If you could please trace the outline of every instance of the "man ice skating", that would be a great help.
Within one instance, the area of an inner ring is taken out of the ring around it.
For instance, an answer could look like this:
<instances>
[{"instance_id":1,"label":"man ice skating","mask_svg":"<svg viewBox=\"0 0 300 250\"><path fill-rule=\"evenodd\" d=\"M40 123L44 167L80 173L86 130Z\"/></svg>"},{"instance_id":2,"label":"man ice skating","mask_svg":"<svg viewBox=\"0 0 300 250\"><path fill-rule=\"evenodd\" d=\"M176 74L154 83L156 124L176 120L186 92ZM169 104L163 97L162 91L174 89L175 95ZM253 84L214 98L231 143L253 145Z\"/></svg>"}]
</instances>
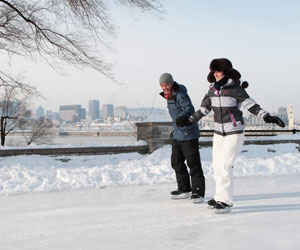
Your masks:
<instances>
[{"instance_id":1,"label":"man ice skating","mask_svg":"<svg viewBox=\"0 0 300 250\"><path fill-rule=\"evenodd\" d=\"M174 129L174 134L172 146L171 163L172 167L175 171L178 188L177 190L171 192L171 198L174 199L191 198L195 204L203 201L205 194L205 179L203 175L198 145L198 139L200 135L197 122L191 126L178 126L178 124L182 125L180 117L190 117L195 111L191 101L187 93L186 87L174 81L172 75L168 73L163 73L158 80L163 91L159 94L167 100L167 104L170 116L171 116ZM186 161L189 168L189 173L185 162Z\"/></svg>"}]
</instances>

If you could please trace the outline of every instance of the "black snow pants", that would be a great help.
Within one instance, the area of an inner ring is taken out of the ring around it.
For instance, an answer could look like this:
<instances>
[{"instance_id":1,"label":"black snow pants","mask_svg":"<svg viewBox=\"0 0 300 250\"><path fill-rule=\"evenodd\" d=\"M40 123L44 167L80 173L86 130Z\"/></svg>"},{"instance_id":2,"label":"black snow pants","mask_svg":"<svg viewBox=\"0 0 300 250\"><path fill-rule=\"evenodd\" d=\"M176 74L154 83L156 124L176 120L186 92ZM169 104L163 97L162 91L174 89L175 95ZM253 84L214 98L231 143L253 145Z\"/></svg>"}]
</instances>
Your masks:
<instances>
[{"instance_id":1,"label":"black snow pants","mask_svg":"<svg viewBox=\"0 0 300 250\"><path fill-rule=\"evenodd\" d=\"M192 139L194 140L181 141L173 140L172 147L171 164L173 169L175 170L178 187L178 189L184 191L189 192L198 189L197 193L203 197L204 197L205 193L205 180L202 169L199 151L198 143L198 139ZM189 173L185 163L185 159L189 168ZM190 180L190 175L191 177L191 183Z\"/></svg>"}]
</instances>

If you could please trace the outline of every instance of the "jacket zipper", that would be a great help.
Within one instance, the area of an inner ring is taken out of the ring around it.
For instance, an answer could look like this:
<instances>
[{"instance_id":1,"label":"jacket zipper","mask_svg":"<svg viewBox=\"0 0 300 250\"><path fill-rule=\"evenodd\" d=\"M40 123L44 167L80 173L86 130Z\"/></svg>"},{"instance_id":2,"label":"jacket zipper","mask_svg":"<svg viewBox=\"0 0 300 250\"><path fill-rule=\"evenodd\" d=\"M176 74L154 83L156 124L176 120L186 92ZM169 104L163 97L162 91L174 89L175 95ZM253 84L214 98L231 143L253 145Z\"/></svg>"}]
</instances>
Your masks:
<instances>
[{"instance_id":1,"label":"jacket zipper","mask_svg":"<svg viewBox=\"0 0 300 250\"><path fill-rule=\"evenodd\" d=\"M229 110L228 112L232 121L234 127L237 127L237 125L233 115Z\"/></svg>"},{"instance_id":2,"label":"jacket zipper","mask_svg":"<svg viewBox=\"0 0 300 250\"><path fill-rule=\"evenodd\" d=\"M222 110L221 101L220 95L221 89L219 92L217 89L217 95L219 98L220 113L221 117L222 131L222 133L225 137L226 134L224 130L223 118L223 114Z\"/></svg>"}]
</instances>

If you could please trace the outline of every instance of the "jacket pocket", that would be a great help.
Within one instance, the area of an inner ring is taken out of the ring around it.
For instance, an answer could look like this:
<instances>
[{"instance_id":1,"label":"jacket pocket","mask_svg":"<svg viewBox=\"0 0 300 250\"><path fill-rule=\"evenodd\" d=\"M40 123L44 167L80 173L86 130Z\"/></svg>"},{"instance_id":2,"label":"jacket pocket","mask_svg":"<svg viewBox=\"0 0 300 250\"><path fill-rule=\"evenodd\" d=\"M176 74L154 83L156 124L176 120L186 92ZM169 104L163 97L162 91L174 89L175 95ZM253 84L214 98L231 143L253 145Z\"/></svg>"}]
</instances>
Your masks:
<instances>
[{"instance_id":1,"label":"jacket pocket","mask_svg":"<svg viewBox=\"0 0 300 250\"><path fill-rule=\"evenodd\" d=\"M237 127L237 125L233 115L229 110L228 112L230 117L232 121L234 127Z\"/></svg>"},{"instance_id":2,"label":"jacket pocket","mask_svg":"<svg viewBox=\"0 0 300 250\"><path fill-rule=\"evenodd\" d=\"M191 125L193 126L187 126L181 127L177 126L178 130L184 137L191 136L189 135L193 134L193 132L195 129L195 124ZM197 125L198 127L198 124Z\"/></svg>"}]
</instances>

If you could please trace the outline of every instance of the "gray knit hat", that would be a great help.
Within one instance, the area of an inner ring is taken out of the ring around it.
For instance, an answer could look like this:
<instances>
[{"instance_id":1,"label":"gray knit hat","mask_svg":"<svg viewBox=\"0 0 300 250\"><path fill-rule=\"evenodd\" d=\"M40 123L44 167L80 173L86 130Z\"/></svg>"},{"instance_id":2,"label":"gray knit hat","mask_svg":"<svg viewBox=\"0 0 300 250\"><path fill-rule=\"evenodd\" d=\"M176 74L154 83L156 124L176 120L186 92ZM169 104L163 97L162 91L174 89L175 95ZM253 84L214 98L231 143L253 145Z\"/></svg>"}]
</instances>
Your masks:
<instances>
[{"instance_id":1,"label":"gray knit hat","mask_svg":"<svg viewBox=\"0 0 300 250\"><path fill-rule=\"evenodd\" d=\"M172 85L174 84L174 81L172 75L169 73L164 73L160 76L159 80L159 84L166 83L168 83Z\"/></svg>"}]
</instances>

